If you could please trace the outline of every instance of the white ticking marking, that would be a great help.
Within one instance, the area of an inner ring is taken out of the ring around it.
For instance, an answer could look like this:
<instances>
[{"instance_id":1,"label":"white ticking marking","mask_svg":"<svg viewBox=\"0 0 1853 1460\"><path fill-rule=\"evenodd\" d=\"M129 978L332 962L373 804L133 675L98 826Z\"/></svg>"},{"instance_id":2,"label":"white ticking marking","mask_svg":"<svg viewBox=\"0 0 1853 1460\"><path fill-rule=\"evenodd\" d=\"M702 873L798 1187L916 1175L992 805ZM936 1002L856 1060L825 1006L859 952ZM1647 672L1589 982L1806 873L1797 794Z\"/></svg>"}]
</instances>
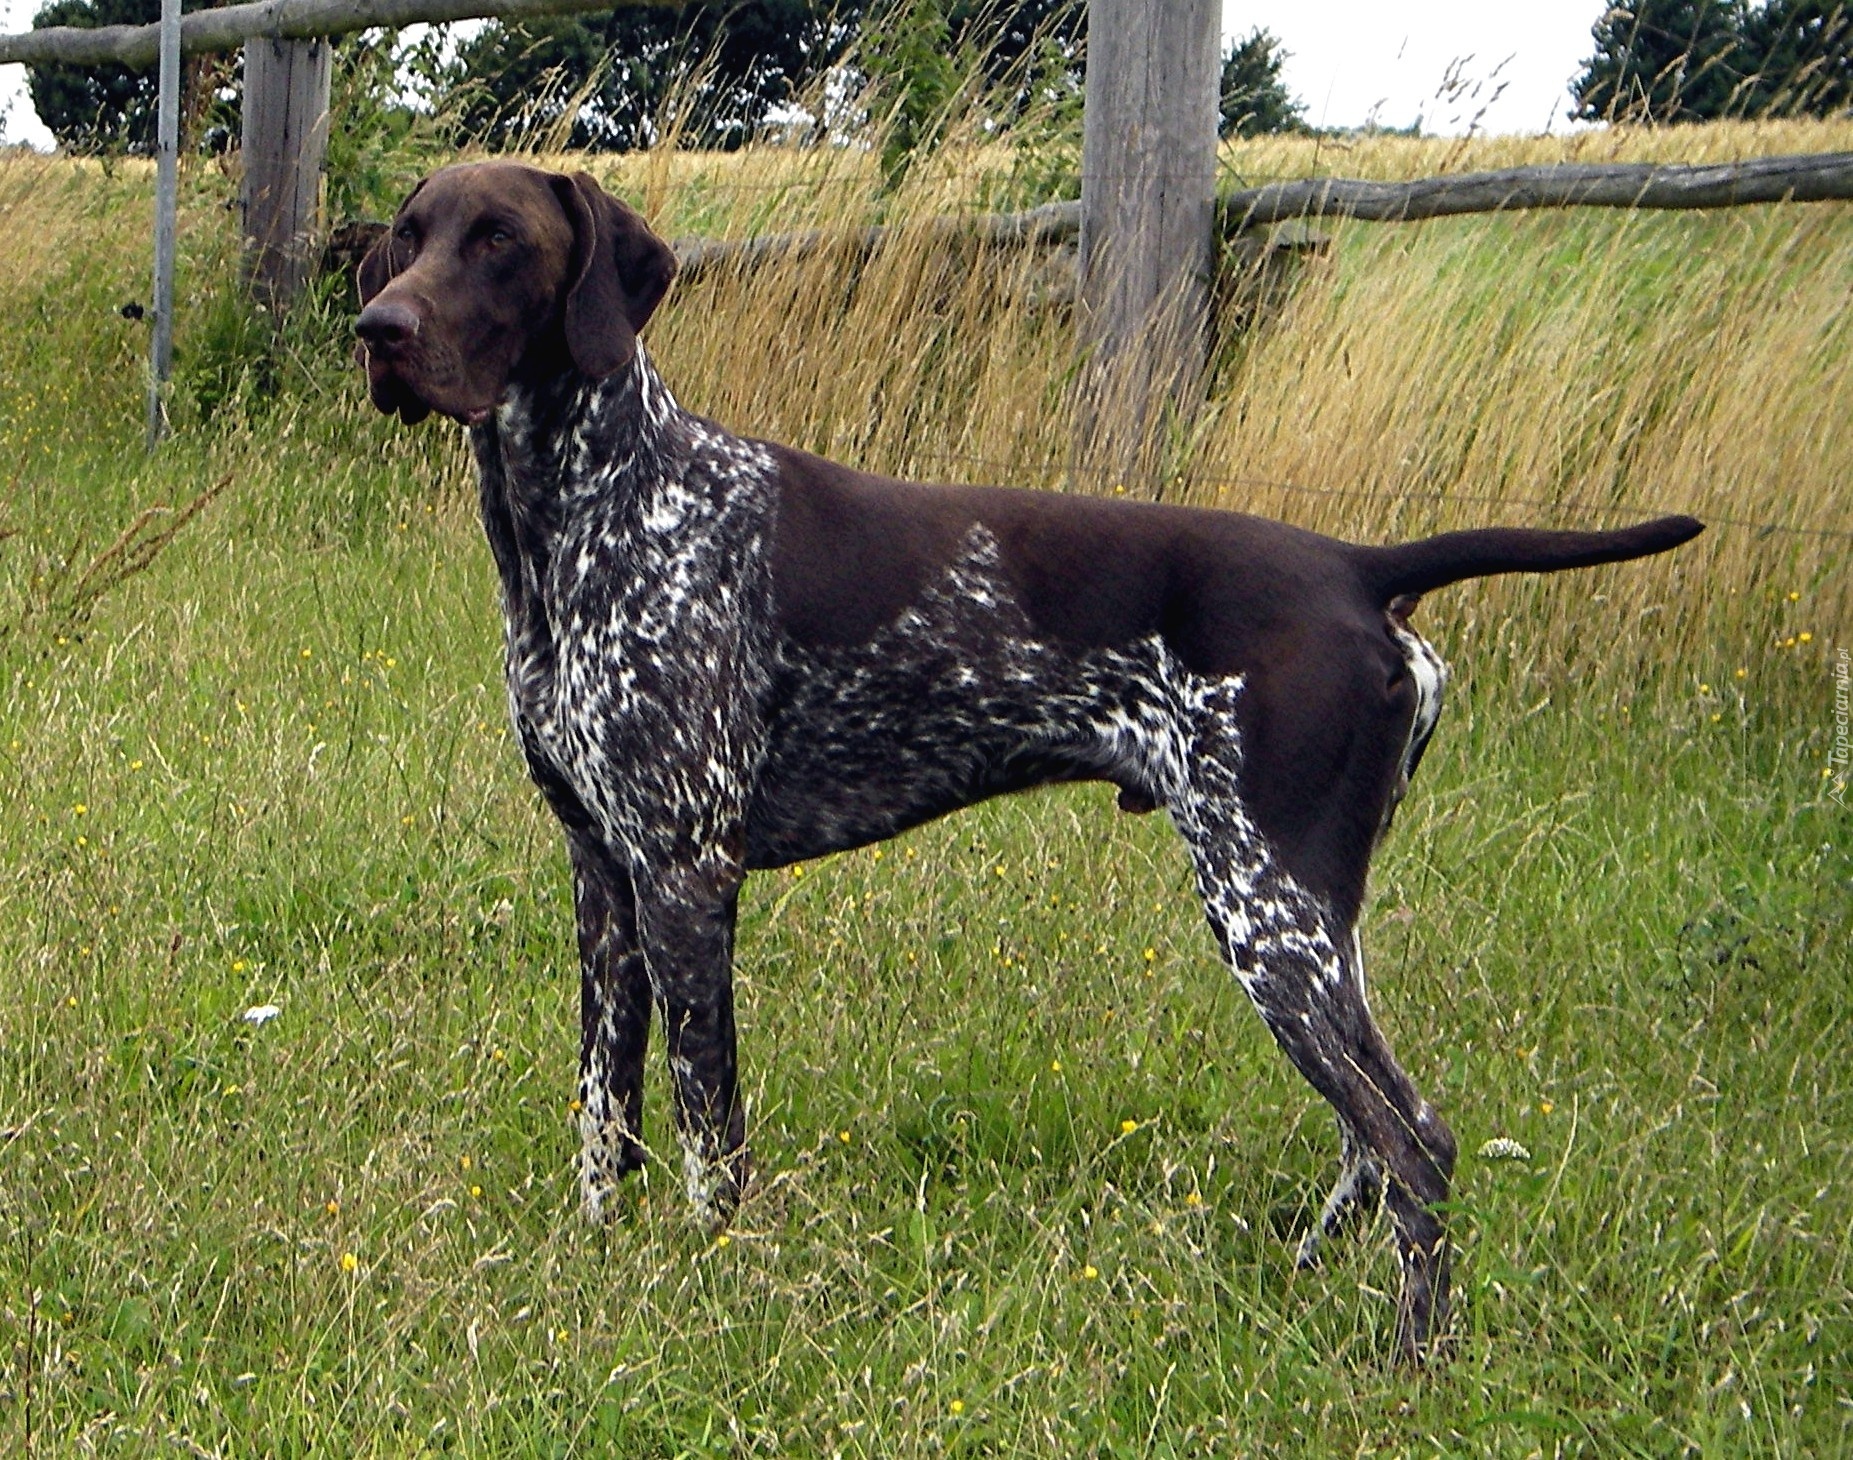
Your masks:
<instances>
[{"instance_id":1,"label":"white ticking marking","mask_svg":"<svg viewBox=\"0 0 1853 1460\"><path fill-rule=\"evenodd\" d=\"M1446 664L1430 644L1390 615L1386 620L1388 631L1401 650L1415 690L1416 705L1403 754L1398 786L1385 809L1384 826L1400 802L1415 768L1413 762L1431 735L1439 719L1449 672Z\"/></svg>"},{"instance_id":2,"label":"white ticking marking","mask_svg":"<svg viewBox=\"0 0 1853 1460\"><path fill-rule=\"evenodd\" d=\"M708 1226L718 1225L729 1213L721 1207L720 1196L728 1182L724 1163L707 1152L699 1141L685 1136L681 1139L686 1192L699 1221Z\"/></svg>"}]
</instances>

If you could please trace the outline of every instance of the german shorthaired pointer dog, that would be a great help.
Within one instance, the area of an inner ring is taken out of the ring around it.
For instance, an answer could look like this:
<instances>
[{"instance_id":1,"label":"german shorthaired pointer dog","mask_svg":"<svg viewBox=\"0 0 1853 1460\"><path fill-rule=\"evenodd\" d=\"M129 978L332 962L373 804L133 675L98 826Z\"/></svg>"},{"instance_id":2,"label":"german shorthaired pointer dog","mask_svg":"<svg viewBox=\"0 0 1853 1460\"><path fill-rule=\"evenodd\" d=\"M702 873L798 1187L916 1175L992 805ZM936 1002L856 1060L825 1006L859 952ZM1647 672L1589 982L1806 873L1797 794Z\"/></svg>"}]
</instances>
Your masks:
<instances>
[{"instance_id":1,"label":"german shorthaired pointer dog","mask_svg":"<svg viewBox=\"0 0 1853 1460\"><path fill-rule=\"evenodd\" d=\"M707 1222L729 1218L748 1172L730 980L737 900L745 874L875 842L985 798L1051 782L1109 781L1127 810L1166 809L1188 845L1206 914L1223 954L1287 1056L1338 1112L1344 1169L1301 1258L1367 1203L1388 1202L1403 1268L1399 1347L1417 1356L1447 1310L1448 1252L1439 1208L1448 1196L1456 1141L1392 1056L1367 1007L1357 927L1369 860L1436 725L1446 668L1408 623L1419 595L1469 577L1614 562L1674 548L1702 526L1675 516L1616 532L1468 531L1387 548L1356 546L1233 512L879 478L781 445L738 437L677 405L636 339L669 287L676 261L641 218L590 179L488 161L446 168L417 187L360 268L359 336L373 404L413 424L434 411L468 425L479 470L483 521L501 580L510 711L530 773L565 830L573 870L582 976L581 1179L586 1212L603 1213L619 1176L641 1165L642 1061L653 1004L665 1026L688 1193Z\"/></svg>"}]
</instances>

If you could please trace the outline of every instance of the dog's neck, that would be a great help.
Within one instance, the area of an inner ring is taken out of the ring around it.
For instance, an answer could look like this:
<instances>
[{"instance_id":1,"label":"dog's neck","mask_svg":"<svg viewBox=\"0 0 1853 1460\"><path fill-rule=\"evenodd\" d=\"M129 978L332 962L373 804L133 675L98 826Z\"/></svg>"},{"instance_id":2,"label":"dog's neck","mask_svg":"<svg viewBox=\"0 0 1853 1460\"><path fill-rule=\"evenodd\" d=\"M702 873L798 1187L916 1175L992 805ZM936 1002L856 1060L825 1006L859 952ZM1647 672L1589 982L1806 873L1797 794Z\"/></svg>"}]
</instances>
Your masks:
<instances>
[{"instance_id":1,"label":"dog's neck","mask_svg":"<svg viewBox=\"0 0 1853 1460\"><path fill-rule=\"evenodd\" d=\"M669 427L682 413L640 344L630 364L604 379L591 377L570 366L544 375L511 381L503 401L490 418L471 432L478 463L487 475L492 465L505 480L511 508L522 514L556 515L566 493L610 499L625 477L647 482L634 466L662 458ZM591 441L599 442L604 461L596 464L569 458Z\"/></svg>"},{"instance_id":2,"label":"dog's neck","mask_svg":"<svg viewBox=\"0 0 1853 1460\"><path fill-rule=\"evenodd\" d=\"M593 378L570 366L510 383L501 406L487 420L471 428L470 439L480 476L482 521L502 580L505 605L513 618L540 611L550 570L562 536L621 538L652 509L651 496L676 476L666 465L686 449L686 418L640 345L631 363L606 378Z\"/></svg>"},{"instance_id":3,"label":"dog's neck","mask_svg":"<svg viewBox=\"0 0 1853 1460\"><path fill-rule=\"evenodd\" d=\"M681 411L640 345L628 366L601 380L570 366L509 383L502 403L487 420L471 428L471 442L481 480L483 518L499 560L507 547L536 568L551 558L555 541L580 509L636 511L648 506L639 499L662 475L651 467L662 460ZM597 442L602 461L577 459Z\"/></svg>"}]
</instances>

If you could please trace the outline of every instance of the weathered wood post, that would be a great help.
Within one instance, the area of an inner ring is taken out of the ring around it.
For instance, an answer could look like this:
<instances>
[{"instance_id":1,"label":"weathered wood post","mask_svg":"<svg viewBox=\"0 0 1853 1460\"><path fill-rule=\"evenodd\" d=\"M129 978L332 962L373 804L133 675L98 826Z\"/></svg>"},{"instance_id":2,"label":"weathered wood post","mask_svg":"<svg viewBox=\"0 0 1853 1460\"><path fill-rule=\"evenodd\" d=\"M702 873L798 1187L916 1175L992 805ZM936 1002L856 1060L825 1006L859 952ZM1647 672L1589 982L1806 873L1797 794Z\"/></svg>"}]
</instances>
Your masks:
<instances>
[{"instance_id":1,"label":"weathered wood post","mask_svg":"<svg viewBox=\"0 0 1853 1460\"><path fill-rule=\"evenodd\" d=\"M173 282L177 224L177 162L181 43L181 0L162 0L157 112L157 185L153 287L153 324L146 424L146 448L152 452L167 433L166 389L171 369L173 330Z\"/></svg>"},{"instance_id":2,"label":"weathered wood post","mask_svg":"<svg viewBox=\"0 0 1853 1460\"><path fill-rule=\"evenodd\" d=\"M280 317L300 294L313 265L322 166L327 146L331 75L331 48L327 39L285 39L257 36L245 42L241 209L247 250L245 266L255 300Z\"/></svg>"},{"instance_id":3,"label":"weathered wood post","mask_svg":"<svg viewBox=\"0 0 1853 1460\"><path fill-rule=\"evenodd\" d=\"M1167 417L1194 411L1207 357L1210 315L1220 7L1215 0L1089 0L1082 180L1079 339L1082 352L1079 461L1124 476L1152 468Z\"/></svg>"}]
</instances>

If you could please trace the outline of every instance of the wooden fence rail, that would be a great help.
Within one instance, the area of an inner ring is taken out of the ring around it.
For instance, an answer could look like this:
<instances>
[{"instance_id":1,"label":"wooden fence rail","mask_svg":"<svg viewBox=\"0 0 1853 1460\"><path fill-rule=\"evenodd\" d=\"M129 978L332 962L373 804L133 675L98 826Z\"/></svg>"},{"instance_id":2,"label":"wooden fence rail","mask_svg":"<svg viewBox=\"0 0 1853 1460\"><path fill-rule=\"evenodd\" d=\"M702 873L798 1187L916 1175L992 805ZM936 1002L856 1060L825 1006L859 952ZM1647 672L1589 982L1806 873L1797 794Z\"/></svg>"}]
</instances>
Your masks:
<instances>
[{"instance_id":1,"label":"wooden fence rail","mask_svg":"<svg viewBox=\"0 0 1853 1460\"><path fill-rule=\"evenodd\" d=\"M1705 209L1771 202L1853 200L1853 153L1781 155L1729 164L1569 164L1450 175L1401 183L1325 178L1271 184L1219 197L1215 205L1216 232L1228 239L1246 228L1307 218L1345 216L1380 222L1552 207L1591 206L1650 209ZM675 244L685 276L726 266L745 267L843 249L865 254L881 249L894 229L877 226L851 233L811 230L732 241L682 239ZM992 245L1060 244L1079 236L1082 204L1061 201L1013 214L940 217L907 229L940 238Z\"/></svg>"},{"instance_id":2,"label":"wooden fence rail","mask_svg":"<svg viewBox=\"0 0 1853 1460\"><path fill-rule=\"evenodd\" d=\"M1329 178L1277 183L1231 195L1220 204L1224 212L1240 212L1246 225L1309 217L1342 216L1385 222L1546 207L1587 206L1654 209L1701 209L1773 202L1853 199L1853 152L1769 157L1734 163L1699 165L1641 164L1577 164L1532 166L1395 183Z\"/></svg>"},{"instance_id":3,"label":"wooden fence rail","mask_svg":"<svg viewBox=\"0 0 1853 1460\"><path fill-rule=\"evenodd\" d=\"M182 54L230 50L253 38L315 39L362 29L495 17L510 21L644 5L677 5L680 0L262 0L185 14L180 25ZM91 65L114 63L138 69L153 65L159 53L159 25L87 27L50 27L0 37L0 63Z\"/></svg>"}]
</instances>

